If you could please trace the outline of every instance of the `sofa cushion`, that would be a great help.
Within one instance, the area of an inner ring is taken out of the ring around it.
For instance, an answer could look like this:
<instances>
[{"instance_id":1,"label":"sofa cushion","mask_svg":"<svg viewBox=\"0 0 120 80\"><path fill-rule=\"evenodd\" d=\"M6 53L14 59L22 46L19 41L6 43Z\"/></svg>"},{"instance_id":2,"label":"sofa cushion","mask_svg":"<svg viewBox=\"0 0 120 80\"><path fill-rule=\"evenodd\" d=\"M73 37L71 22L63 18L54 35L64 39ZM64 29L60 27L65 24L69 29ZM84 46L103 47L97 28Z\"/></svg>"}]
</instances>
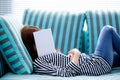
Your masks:
<instances>
[{"instance_id":1,"label":"sofa cushion","mask_svg":"<svg viewBox=\"0 0 120 80\"><path fill-rule=\"evenodd\" d=\"M13 72L20 74L31 73L33 69L32 64L32 60L27 50L23 44L22 40L20 36L20 27L22 27L22 25L18 23L16 19L12 16L8 15L9 16L5 15L7 16L1 16L0 19L0 50L3 56L3 57L10 68Z\"/></svg>"},{"instance_id":2,"label":"sofa cushion","mask_svg":"<svg viewBox=\"0 0 120 80\"><path fill-rule=\"evenodd\" d=\"M116 12L112 11L114 12L106 11L87 11L86 14L86 19L88 30L88 36L86 37L89 37L86 43L88 43L87 47L88 46L89 47L87 51L88 51L89 54L94 52L97 42L98 37L101 29L102 29L102 27L106 25L110 25L116 28L117 31L120 35L120 12Z\"/></svg>"},{"instance_id":3,"label":"sofa cushion","mask_svg":"<svg viewBox=\"0 0 120 80\"><path fill-rule=\"evenodd\" d=\"M67 54L67 50L68 51L73 48L77 48L81 51L83 51L82 41L83 29L85 17L84 13L77 13L61 12L55 12L39 11L27 9L24 14L23 20L23 24L25 25L36 26L42 29L49 28L51 28L53 34L53 38L55 43L55 47L58 49L60 49L62 53Z\"/></svg>"},{"instance_id":4,"label":"sofa cushion","mask_svg":"<svg viewBox=\"0 0 120 80\"><path fill-rule=\"evenodd\" d=\"M12 73L8 73L1 78L1 80L119 80L120 78L120 67L116 67L118 68L113 68L113 70L109 73L103 75L97 76L87 76L83 75L72 77L61 77L55 76L45 75L37 74L23 75L17 75Z\"/></svg>"}]
</instances>

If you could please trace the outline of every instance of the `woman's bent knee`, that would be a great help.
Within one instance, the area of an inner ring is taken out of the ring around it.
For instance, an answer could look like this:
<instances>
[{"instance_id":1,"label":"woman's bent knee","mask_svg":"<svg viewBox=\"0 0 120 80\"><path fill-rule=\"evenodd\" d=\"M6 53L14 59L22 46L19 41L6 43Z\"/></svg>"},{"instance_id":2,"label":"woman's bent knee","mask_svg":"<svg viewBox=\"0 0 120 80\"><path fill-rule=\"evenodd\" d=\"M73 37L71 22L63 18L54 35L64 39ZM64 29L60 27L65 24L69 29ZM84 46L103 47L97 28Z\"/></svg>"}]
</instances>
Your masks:
<instances>
[{"instance_id":1,"label":"woman's bent knee","mask_svg":"<svg viewBox=\"0 0 120 80\"><path fill-rule=\"evenodd\" d=\"M105 30L109 32L115 31L117 30L113 27L109 25L107 25L103 27L103 30Z\"/></svg>"}]
</instances>

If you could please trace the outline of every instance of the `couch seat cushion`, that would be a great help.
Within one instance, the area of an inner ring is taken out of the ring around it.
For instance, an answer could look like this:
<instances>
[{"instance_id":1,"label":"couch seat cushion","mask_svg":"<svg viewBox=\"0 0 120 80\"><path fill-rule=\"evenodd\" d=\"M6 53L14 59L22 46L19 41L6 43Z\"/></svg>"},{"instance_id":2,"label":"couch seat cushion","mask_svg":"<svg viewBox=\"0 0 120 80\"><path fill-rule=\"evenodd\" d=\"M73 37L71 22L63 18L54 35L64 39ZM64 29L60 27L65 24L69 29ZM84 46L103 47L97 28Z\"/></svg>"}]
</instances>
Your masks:
<instances>
[{"instance_id":1,"label":"couch seat cushion","mask_svg":"<svg viewBox=\"0 0 120 80\"><path fill-rule=\"evenodd\" d=\"M17 75L12 73L8 73L1 78L1 80L119 80L120 78L120 67L116 67L118 68L113 68L112 72L104 75L98 76L84 76L84 75L73 77L58 77L54 76L42 75L30 74L32 75Z\"/></svg>"}]
</instances>

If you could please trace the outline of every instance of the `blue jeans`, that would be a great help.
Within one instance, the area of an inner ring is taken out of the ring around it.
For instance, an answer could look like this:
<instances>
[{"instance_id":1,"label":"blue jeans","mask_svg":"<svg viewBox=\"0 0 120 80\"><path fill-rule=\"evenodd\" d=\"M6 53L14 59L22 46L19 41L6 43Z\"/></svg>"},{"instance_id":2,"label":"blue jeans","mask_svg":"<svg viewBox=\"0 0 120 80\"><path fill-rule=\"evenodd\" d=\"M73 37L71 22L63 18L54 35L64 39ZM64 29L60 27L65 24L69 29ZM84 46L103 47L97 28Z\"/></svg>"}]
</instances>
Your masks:
<instances>
[{"instance_id":1,"label":"blue jeans","mask_svg":"<svg viewBox=\"0 0 120 80\"><path fill-rule=\"evenodd\" d=\"M100 33L97 44L94 54L95 55L99 56L106 60L110 65L111 67L115 67L120 66L120 37L116 31L115 32L115 28L112 27L107 25L108 26L104 26Z\"/></svg>"}]
</instances>

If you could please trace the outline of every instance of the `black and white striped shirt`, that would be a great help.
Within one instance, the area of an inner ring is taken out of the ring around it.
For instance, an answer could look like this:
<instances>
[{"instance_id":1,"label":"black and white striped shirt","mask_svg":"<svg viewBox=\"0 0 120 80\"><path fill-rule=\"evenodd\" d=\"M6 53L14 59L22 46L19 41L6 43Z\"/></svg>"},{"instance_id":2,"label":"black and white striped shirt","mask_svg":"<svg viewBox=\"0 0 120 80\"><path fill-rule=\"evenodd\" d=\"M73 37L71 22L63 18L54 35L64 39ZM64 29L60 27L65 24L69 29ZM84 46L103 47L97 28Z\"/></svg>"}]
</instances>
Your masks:
<instances>
[{"instance_id":1,"label":"black and white striped shirt","mask_svg":"<svg viewBox=\"0 0 120 80\"><path fill-rule=\"evenodd\" d=\"M47 55L37 58L33 63L34 68L34 72L40 74L45 74L57 76L67 77L71 76L82 75L88 75L95 76L107 73L111 71L111 67L110 66L103 58L96 56L93 55L91 56L84 54L85 53L80 54L79 63L78 65L77 65L72 62L71 62L70 58L65 55L61 53L53 53L48 55Z\"/></svg>"}]
</instances>

